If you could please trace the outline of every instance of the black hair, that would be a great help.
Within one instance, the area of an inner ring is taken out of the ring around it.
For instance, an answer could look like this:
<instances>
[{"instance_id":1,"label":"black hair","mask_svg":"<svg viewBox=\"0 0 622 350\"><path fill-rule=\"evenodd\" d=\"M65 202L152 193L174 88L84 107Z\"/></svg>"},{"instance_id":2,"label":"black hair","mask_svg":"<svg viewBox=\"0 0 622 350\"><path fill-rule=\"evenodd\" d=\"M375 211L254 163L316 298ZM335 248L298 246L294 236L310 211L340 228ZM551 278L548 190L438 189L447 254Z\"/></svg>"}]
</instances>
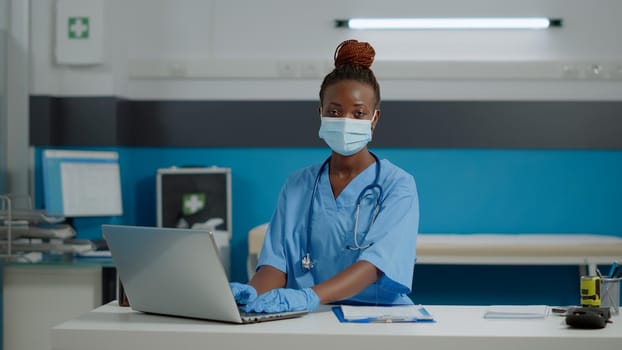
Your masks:
<instances>
[{"instance_id":1,"label":"black hair","mask_svg":"<svg viewBox=\"0 0 622 350\"><path fill-rule=\"evenodd\" d=\"M375 103L375 107L379 109L380 101L380 88L376 78L371 68L375 55L375 51L369 43L355 40L346 40L338 45L335 51L334 58L335 68L323 79L319 94L321 104L327 87L340 81L348 80L352 80L368 84L374 89Z\"/></svg>"}]
</instances>

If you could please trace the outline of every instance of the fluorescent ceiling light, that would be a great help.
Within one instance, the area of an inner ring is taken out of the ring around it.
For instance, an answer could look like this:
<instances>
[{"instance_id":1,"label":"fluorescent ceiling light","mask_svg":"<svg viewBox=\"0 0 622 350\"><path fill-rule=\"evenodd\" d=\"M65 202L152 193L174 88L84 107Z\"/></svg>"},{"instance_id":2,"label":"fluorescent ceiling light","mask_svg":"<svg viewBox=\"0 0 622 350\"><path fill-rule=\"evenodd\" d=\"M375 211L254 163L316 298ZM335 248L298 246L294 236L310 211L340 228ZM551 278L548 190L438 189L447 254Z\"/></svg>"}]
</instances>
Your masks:
<instances>
[{"instance_id":1,"label":"fluorescent ceiling light","mask_svg":"<svg viewBox=\"0 0 622 350\"><path fill-rule=\"evenodd\" d=\"M546 29L552 27L561 27L562 23L562 19L553 19L541 17L513 18L494 18L485 17L481 18L357 18L336 20L336 26L354 29Z\"/></svg>"}]
</instances>

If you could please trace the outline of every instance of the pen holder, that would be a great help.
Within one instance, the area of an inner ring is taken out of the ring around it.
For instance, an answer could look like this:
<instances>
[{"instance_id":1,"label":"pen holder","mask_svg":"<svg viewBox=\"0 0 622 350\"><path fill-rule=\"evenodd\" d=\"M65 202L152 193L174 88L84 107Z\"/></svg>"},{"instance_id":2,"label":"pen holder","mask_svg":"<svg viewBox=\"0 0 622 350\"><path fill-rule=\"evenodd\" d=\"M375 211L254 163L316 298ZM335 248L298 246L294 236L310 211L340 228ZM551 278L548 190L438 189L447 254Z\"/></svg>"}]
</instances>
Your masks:
<instances>
[{"instance_id":1,"label":"pen holder","mask_svg":"<svg viewBox=\"0 0 622 350\"><path fill-rule=\"evenodd\" d=\"M611 313L618 316L620 309L620 290L621 278L611 278L603 277L601 280L601 303L602 307L608 307L611 309Z\"/></svg>"}]
</instances>

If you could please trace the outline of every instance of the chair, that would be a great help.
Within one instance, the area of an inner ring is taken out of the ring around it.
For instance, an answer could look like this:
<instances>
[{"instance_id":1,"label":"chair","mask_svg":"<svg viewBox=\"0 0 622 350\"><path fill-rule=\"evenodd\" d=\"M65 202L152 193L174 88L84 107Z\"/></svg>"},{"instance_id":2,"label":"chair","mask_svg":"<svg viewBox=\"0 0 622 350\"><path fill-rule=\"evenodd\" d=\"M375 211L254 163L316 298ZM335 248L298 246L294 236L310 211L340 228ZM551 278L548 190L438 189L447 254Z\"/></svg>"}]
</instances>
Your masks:
<instances>
[{"instance_id":1,"label":"chair","mask_svg":"<svg viewBox=\"0 0 622 350\"><path fill-rule=\"evenodd\" d=\"M248 236L248 247L247 270L247 274L249 280L253 277L258 261L259 254L260 254L268 224L264 223L253 228L249 231Z\"/></svg>"}]
</instances>

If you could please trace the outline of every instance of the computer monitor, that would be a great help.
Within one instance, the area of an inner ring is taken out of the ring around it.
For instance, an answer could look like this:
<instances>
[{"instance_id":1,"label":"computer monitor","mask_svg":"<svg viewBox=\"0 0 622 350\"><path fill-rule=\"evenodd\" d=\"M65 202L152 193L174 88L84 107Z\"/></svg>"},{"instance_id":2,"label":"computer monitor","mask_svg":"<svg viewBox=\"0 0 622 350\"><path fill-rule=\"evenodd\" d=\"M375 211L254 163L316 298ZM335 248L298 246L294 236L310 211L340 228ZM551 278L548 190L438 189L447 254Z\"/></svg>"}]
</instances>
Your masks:
<instances>
[{"instance_id":1,"label":"computer monitor","mask_svg":"<svg viewBox=\"0 0 622 350\"><path fill-rule=\"evenodd\" d=\"M118 152L108 151L91 151L57 150L48 149L43 151L42 158L42 163L45 211L47 215L70 217L118 216L123 215L121 188L119 158Z\"/></svg>"},{"instance_id":2,"label":"computer monitor","mask_svg":"<svg viewBox=\"0 0 622 350\"><path fill-rule=\"evenodd\" d=\"M218 167L186 168L171 167L157 170L157 226L162 227L191 228L200 228L212 231L222 231L227 232L230 238L232 232L231 213L231 169Z\"/></svg>"},{"instance_id":3,"label":"computer monitor","mask_svg":"<svg viewBox=\"0 0 622 350\"><path fill-rule=\"evenodd\" d=\"M232 234L231 168L209 167L172 167L158 169L156 182L157 190L157 226L168 228L187 228L214 232L213 236L218 247L222 263L228 275L230 271L230 242Z\"/></svg>"}]
</instances>

